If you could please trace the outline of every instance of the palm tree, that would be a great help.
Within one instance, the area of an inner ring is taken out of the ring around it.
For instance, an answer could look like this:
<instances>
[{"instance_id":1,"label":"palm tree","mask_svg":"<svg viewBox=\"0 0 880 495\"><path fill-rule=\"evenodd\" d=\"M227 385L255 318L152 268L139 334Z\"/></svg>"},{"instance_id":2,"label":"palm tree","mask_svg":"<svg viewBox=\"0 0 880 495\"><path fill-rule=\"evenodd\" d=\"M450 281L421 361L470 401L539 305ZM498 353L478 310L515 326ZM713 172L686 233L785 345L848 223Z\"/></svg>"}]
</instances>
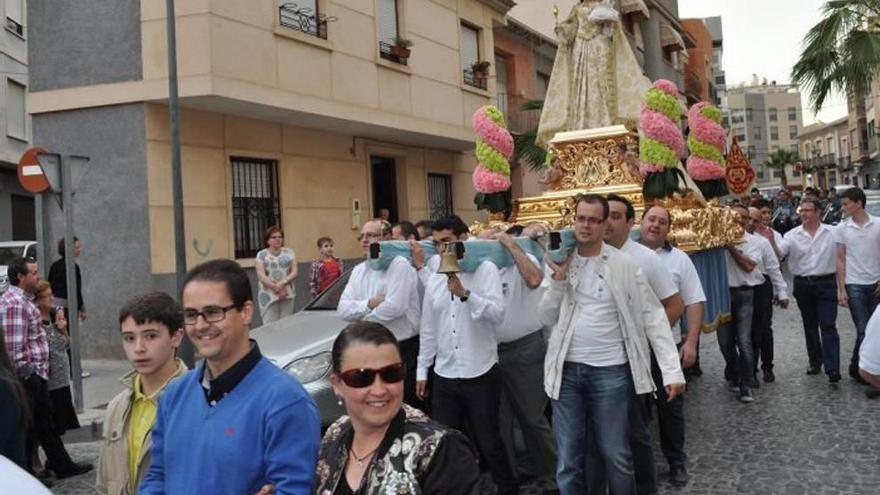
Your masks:
<instances>
[{"instance_id":1,"label":"palm tree","mask_svg":"<svg viewBox=\"0 0 880 495\"><path fill-rule=\"evenodd\" d=\"M859 101L869 94L873 78L880 65L880 0L828 0L822 8L823 18L808 31L803 41L804 47L799 59L792 69L792 82L809 91L814 111L819 111L831 91L839 91Z\"/></svg>"},{"instance_id":2,"label":"palm tree","mask_svg":"<svg viewBox=\"0 0 880 495\"><path fill-rule=\"evenodd\" d=\"M512 160L515 162L518 161L527 165L532 172L539 172L545 169L546 165L546 150L536 144L537 128L518 134L514 134L514 152ZM521 106L521 110L526 111L536 111L539 115L543 108L544 100L530 100L525 102Z\"/></svg>"},{"instance_id":3,"label":"palm tree","mask_svg":"<svg viewBox=\"0 0 880 495\"><path fill-rule=\"evenodd\" d=\"M786 167L793 164L796 158L794 154L788 150L780 148L770 154L768 161L764 163L766 167L772 170L781 170L781 184L783 189L788 189Z\"/></svg>"}]
</instances>

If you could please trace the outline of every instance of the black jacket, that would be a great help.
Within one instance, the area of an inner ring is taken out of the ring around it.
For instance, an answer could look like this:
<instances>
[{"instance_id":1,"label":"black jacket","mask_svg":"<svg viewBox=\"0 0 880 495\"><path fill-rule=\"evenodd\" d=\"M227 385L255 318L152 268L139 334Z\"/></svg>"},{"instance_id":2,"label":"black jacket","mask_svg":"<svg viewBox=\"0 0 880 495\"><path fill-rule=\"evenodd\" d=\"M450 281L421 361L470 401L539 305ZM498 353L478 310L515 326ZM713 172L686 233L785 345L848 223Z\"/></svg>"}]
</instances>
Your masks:
<instances>
[{"instance_id":1,"label":"black jacket","mask_svg":"<svg viewBox=\"0 0 880 495\"><path fill-rule=\"evenodd\" d=\"M66 277L65 258L61 257L51 265L48 275L48 279L55 297L68 299L67 281ZM82 283L82 278L79 265L75 263L75 270L78 306L81 311L85 309L83 300Z\"/></svg>"}]
</instances>

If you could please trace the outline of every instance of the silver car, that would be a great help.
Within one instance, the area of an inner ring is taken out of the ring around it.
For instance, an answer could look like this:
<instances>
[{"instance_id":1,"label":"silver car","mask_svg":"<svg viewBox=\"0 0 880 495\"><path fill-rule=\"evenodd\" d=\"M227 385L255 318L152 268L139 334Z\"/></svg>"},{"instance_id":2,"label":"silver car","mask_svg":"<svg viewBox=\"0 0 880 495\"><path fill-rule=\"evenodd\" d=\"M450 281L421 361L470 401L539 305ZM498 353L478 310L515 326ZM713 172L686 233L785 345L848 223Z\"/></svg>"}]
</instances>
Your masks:
<instances>
[{"instance_id":1,"label":"silver car","mask_svg":"<svg viewBox=\"0 0 880 495\"><path fill-rule=\"evenodd\" d=\"M297 378L317 404L321 417L322 428L328 426L345 412L343 406L339 405L329 381L330 372L332 368L331 353L332 344L338 334L348 323L339 316L336 309L351 272L350 269L299 312L252 330L251 337L256 340L264 356L278 366Z\"/></svg>"}]
</instances>

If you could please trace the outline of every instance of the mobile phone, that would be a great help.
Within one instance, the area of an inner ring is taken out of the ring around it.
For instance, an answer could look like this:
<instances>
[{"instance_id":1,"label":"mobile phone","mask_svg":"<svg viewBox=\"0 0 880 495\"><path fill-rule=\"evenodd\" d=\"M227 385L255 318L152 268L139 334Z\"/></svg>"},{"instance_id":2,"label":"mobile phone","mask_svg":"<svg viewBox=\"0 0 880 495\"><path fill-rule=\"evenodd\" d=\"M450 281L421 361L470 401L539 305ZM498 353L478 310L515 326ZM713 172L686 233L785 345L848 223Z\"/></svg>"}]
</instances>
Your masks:
<instances>
[{"instance_id":1,"label":"mobile phone","mask_svg":"<svg viewBox=\"0 0 880 495\"><path fill-rule=\"evenodd\" d=\"M460 260L464 258L465 252L465 246L463 242L458 241L456 242L455 243L455 251L457 259Z\"/></svg>"},{"instance_id":2,"label":"mobile phone","mask_svg":"<svg viewBox=\"0 0 880 495\"><path fill-rule=\"evenodd\" d=\"M552 231L549 233L550 237L550 250L556 250L560 249L562 241L561 238L561 233L557 231Z\"/></svg>"},{"instance_id":3,"label":"mobile phone","mask_svg":"<svg viewBox=\"0 0 880 495\"><path fill-rule=\"evenodd\" d=\"M369 255L371 259L378 259L380 256L380 245L377 243L373 243L369 245Z\"/></svg>"}]
</instances>

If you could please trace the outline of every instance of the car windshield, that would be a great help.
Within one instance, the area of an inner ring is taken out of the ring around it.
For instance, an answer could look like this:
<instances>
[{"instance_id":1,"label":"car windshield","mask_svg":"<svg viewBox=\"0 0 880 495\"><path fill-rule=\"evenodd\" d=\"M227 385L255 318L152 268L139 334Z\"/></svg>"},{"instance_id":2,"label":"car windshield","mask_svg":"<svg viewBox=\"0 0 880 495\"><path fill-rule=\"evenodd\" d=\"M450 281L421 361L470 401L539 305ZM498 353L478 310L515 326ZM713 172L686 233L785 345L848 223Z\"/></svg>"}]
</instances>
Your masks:
<instances>
[{"instance_id":1,"label":"car windshield","mask_svg":"<svg viewBox=\"0 0 880 495\"><path fill-rule=\"evenodd\" d=\"M14 258L22 256L22 248L25 246L9 246L5 247L0 247L0 265L7 266Z\"/></svg>"},{"instance_id":2,"label":"car windshield","mask_svg":"<svg viewBox=\"0 0 880 495\"><path fill-rule=\"evenodd\" d=\"M352 269L350 269L344 273L329 287L308 304L304 309L307 310L325 310L334 311L336 310L340 299L351 273Z\"/></svg>"}]
</instances>

